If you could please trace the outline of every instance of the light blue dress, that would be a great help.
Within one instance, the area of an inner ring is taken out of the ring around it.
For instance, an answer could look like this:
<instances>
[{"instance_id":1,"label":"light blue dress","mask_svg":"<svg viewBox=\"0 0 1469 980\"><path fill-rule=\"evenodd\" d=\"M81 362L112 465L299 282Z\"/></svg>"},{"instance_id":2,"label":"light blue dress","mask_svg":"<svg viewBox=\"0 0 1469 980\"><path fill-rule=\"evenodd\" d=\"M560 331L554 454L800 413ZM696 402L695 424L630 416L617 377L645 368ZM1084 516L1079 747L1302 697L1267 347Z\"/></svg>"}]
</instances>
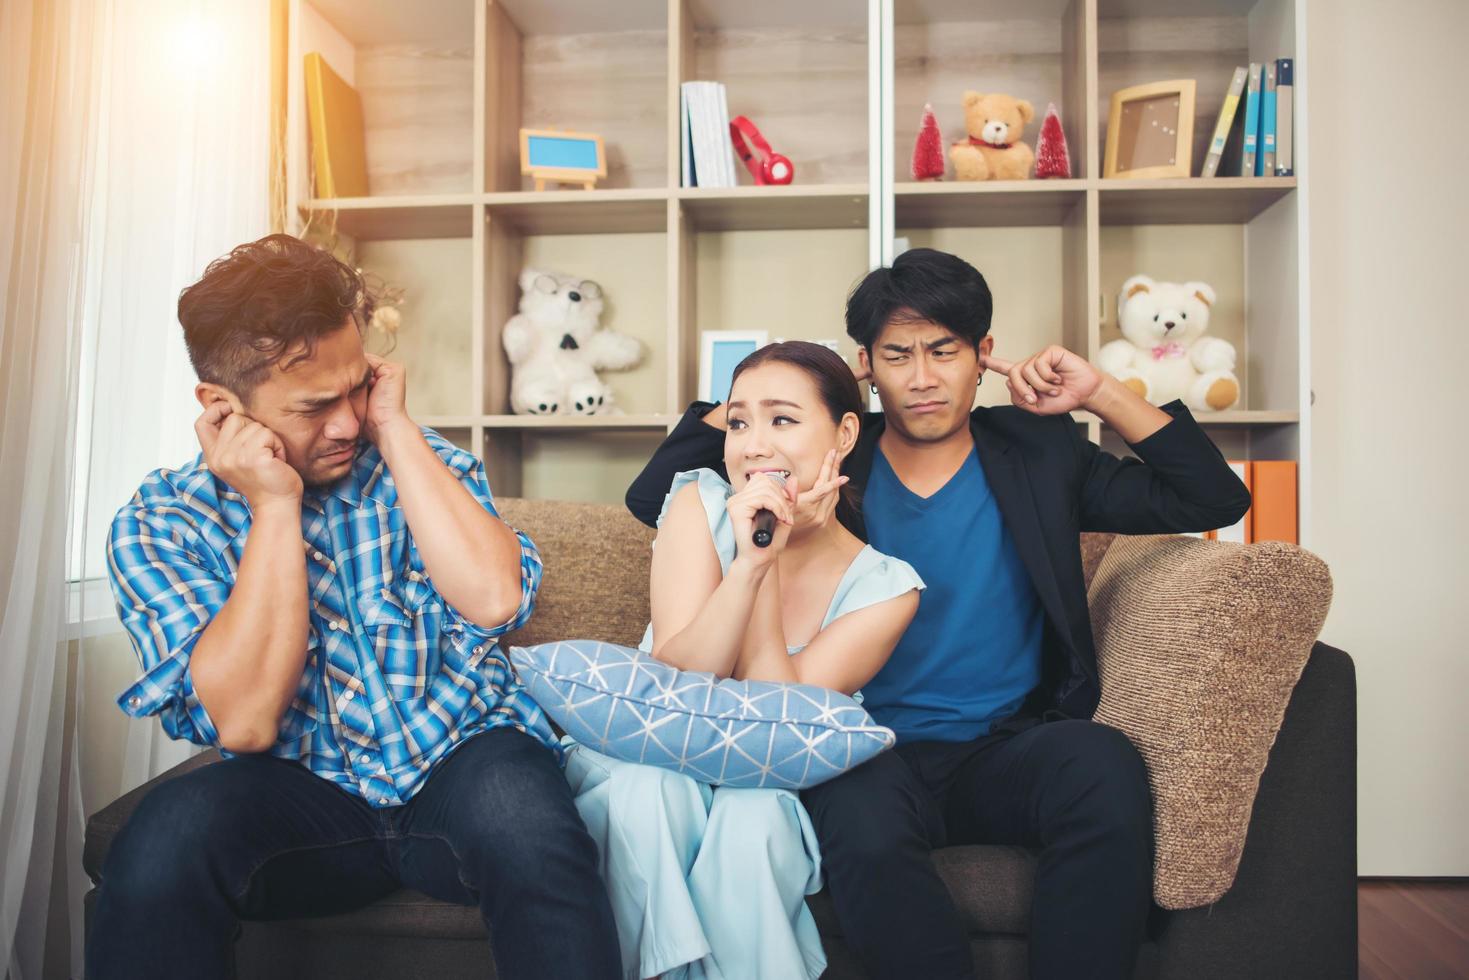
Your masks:
<instances>
[{"instance_id":1,"label":"light blue dress","mask_svg":"<svg viewBox=\"0 0 1469 980\"><path fill-rule=\"evenodd\" d=\"M619 935L624 976L629 980L660 975L668 980L733 980L818 977L827 966L818 931L804 899L823 887L816 834L798 796L788 790L714 787L665 769L615 760L568 740L567 772L582 817L597 845ZM821 625L823 629L840 616L925 586L911 565L865 546L843 574ZM710 469L678 473L665 502L659 525L677 491L696 482L723 571L727 572L737 552L734 531L725 509L733 488ZM653 631L650 623L639 648L651 653Z\"/></svg>"}]
</instances>

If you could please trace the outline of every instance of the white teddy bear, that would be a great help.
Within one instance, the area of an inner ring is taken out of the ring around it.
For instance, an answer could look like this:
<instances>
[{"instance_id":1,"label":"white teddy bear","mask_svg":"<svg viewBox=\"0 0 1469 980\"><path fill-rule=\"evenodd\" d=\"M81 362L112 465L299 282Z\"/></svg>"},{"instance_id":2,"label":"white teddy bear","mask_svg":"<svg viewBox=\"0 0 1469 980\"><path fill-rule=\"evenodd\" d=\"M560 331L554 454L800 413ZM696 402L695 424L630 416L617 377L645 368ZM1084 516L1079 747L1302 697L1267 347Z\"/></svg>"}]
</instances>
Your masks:
<instances>
[{"instance_id":1,"label":"white teddy bear","mask_svg":"<svg viewBox=\"0 0 1469 980\"><path fill-rule=\"evenodd\" d=\"M1234 373L1236 354L1233 344L1219 338L1203 336L1208 327L1211 308L1217 296L1207 283L1193 281L1181 284L1155 281L1146 275L1134 275L1124 283L1118 298L1118 323L1124 338L1106 343L1099 351L1097 365L1157 406L1179 398L1193 411L1217 411L1229 408L1239 400L1240 384Z\"/></svg>"},{"instance_id":2,"label":"white teddy bear","mask_svg":"<svg viewBox=\"0 0 1469 980\"><path fill-rule=\"evenodd\" d=\"M613 405L613 391L597 377L596 370L624 370L635 366L643 356L642 345L636 338L598 327L603 305L601 288L594 282L550 271L525 268L518 279L522 294L518 313L506 323L501 337L513 372L509 403L513 413L538 415L573 414L621 414Z\"/></svg>"}]
</instances>

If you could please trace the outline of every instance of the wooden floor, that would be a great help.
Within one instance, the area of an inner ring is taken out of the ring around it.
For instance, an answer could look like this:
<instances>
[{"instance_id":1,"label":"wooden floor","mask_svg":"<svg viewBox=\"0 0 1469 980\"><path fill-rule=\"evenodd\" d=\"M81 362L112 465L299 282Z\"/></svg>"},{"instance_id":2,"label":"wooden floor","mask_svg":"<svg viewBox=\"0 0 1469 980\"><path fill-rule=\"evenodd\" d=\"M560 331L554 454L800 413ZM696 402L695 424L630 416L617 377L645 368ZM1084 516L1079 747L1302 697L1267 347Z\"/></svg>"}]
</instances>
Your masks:
<instances>
[{"instance_id":1,"label":"wooden floor","mask_svg":"<svg viewBox=\"0 0 1469 980\"><path fill-rule=\"evenodd\" d=\"M1469 978L1469 879L1442 880L1364 879L1359 883L1359 975L1362 980L1438 980L1442 978Z\"/></svg>"}]
</instances>

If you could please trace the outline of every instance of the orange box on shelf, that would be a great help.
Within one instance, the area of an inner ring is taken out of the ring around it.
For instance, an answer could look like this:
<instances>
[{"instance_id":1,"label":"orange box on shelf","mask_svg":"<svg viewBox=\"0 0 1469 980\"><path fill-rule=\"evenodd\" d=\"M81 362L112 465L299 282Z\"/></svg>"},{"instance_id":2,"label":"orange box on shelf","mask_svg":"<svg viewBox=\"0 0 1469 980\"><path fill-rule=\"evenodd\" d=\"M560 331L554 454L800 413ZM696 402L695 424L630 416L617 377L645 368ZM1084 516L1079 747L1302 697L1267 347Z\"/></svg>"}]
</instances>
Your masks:
<instances>
[{"instance_id":1,"label":"orange box on shelf","mask_svg":"<svg viewBox=\"0 0 1469 980\"><path fill-rule=\"evenodd\" d=\"M1253 541L1277 540L1298 544L1297 462L1293 461L1257 460L1252 463L1253 527Z\"/></svg>"}]
</instances>

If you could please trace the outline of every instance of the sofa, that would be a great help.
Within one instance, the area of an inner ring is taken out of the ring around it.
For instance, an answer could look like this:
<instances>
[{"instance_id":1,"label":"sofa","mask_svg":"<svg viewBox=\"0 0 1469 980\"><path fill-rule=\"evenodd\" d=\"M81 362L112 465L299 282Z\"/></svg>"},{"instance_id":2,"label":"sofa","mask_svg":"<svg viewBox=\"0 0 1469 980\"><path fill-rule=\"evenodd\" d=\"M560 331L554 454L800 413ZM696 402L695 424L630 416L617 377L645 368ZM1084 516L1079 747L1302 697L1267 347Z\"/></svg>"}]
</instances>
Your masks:
<instances>
[{"instance_id":1,"label":"sofa","mask_svg":"<svg viewBox=\"0 0 1469 980\"><path fill-rule=\"evenodd\" d=\"M1182 978L1350 977L1356 975L1356 728L1354 667L1347 653L1318 642L1313 628L1303 643L1298 681L1281 696L1284 708L1253 798L1232 884L1219 899L1203 907L1152 911L1136 976ZM496 974L477 909L451 905L405 890L349 914L309 920L243 923L235 950L233 975L250 980L349 977L490 978ZM504 499L498 503L506 520L530 534L542 551L546 572L535 616L510 642L521 645L576 636L635 645L646 623L650 531L615 506ZM934 861L969 926L978 977L1026 977L1026 937L1035 855L1024 847L960 846L936 851ZM211 751L200 754L90 816L82 863L95 884L111 842L144 795L157 784L219 758ZM842 937L825 892L808 900L822 932L832 980L865 976ZM1080 545L1089 582L1115 542L1110 535L1084 535ZM1178 537L1155 545L1185 569L1200 542ZM1209 579L1213 598L1228 607L1232 578L1228 574ZM1093 619L1102 618L1097 601L1119 602L1117 590L1092 590ZM89 917L96 895L95 889L85 899Z\"/></svg>"}]
</instances>

